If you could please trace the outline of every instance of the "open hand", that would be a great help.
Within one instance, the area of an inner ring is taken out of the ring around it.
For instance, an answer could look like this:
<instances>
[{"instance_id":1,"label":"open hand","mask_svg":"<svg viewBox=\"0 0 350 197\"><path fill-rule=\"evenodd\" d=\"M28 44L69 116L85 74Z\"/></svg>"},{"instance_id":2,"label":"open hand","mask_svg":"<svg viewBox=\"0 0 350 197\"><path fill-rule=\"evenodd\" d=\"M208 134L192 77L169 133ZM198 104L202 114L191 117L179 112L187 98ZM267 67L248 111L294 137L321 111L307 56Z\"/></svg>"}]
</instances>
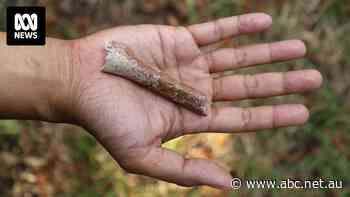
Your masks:
<instances>
[{"instance_id":1,"label":"open hand","mask_svg":"<svg viewBox=\"0 0 350 197\"><path fill-rule=\"evenodd\" d=\"M149 65L156 66L174 78L206 94L211 102L239 100L268 97L302 92L318 88L322 82L322 78L319 72L314 70L305 70L282 73L266 73L254 75L240 75L226 76L214 79L211 74L266 63L289 60L304 57L306 50L302 41L295 40L222 49L206 52L200 48L230 37L257 32L267 29L271 24L271 17L265 14L249 14L240 16L220 19L216 21L187 27L178 27L154 25L126 26L107 30L72 42L74 63L71 67L74 71L72 96L79 124L92 133L126 171L153 177L185 186L208 185L220 188L229 188L231 177L229 173L212 161L207 160L186 158L175 152L161 147L162 143L183 135L204 132L225 132L230 133L243 132L302 124L309 118L308 110L302 105L290 105L264 106L248 108L228 107L212 107L207 117L199 116L156 95L128 80L101 72L105 55L104 46L106 42L113 40L127 45L134 53L136 57Z\"/></svg>"}]
</instances>

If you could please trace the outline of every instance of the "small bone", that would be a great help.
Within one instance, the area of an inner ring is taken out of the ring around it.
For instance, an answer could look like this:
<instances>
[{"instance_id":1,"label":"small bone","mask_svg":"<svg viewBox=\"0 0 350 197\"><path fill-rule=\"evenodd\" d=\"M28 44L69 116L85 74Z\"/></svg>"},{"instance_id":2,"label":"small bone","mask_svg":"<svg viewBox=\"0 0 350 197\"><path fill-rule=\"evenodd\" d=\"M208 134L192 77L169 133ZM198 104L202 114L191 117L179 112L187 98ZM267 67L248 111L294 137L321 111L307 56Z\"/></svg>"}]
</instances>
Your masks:
<instances>
[{"instance_id":1,"label":"small bone","mask_svg":"<svg viewBox=\"0 0 350 197\"><path fill-rule=\"evenodd\" d=\"M132 81L174 102L200 115L207 116L208 112L209 103L206 96L202 93L174 79L167 74L160 71L157 67L145 65L144 63L136 58L128 47L123 44L112 41L106 44L105 49L107 53L102 71L110 74L117 75Z\"/></svg>"}]
</instances>

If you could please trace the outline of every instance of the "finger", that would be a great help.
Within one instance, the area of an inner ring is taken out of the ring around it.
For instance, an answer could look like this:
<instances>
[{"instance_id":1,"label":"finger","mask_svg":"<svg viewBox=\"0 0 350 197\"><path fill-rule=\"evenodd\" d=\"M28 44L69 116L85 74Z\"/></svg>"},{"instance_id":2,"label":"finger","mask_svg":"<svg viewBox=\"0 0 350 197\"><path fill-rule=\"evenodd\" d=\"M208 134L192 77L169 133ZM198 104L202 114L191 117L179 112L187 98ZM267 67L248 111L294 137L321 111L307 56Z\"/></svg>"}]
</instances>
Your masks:
<instances>
[{"instance_id":1,"label":"finger","mask_svg":"<svg viewBox=\"0 0 350 197\"><path fill-rule=\"evenodd\" d=\"M222 77L214 80L213 85L214 93L213 100L218 101L226 101L243 99L256 98L268 97L272 96L276 96L288 94L305 92L310 90L315 89L320 87L322 83L322 77L320 73L316 70L301 70L299 71L292 71L284 73L268 73L253 75L238 75Z\"/></svg>"},{"instance_id":2,"label":"finger","mask_svg":"<svg viewBox=\"0 0 350 197\"><path fill-rule=\"evenodd\" d=\"M289 41L284 41L267 44L263 44L253 45L235 48L225 49L221 49L207 54L203 57L208 61L210 72L222 72L228 70L261 64L263 64L281 61L285 61L303 57L306 53L306 49L305 45L302 41L298 40L287 40Z\"/></svg>"},{"instance_id":3,"label":"finger","mask_svg":"<svg viewBox=\"0 0 350 197\"><path fill-rule=\"evenodd\" d=\"M255 13L251 14L248 14L237 16L219 19L215 21L201 24L192 25L188 27L188 29L196 41L198 45L206 45L211 44L236 35L252 33L259 32L266 29L271 26L272 22L272 18L268 15L263 13Z\"/></svg>"},{"instance_id":4,"label":"finger","mask_svg":"<svg viewBox=\"0 0 350 197\"><path fill-rule=\"evenodd\" d=\"M294 104L296 105L287 105L267 106L247 108L225 107L213 107L211 116L210 121L208 121L208 128L206 132L224 132L231 133L251 131L267 129L298 125L305 123L309 117L309 113L307 109L302 105ZM191 131L187 133L195 133L202 132L204 131Z\"/></svg>"},{"instance_id":5,"label":"finger","mask_svg":"<svg viewBox=\"0 0 350 197\"><path fill-rule=\"evenodd\" d=\"M183 186L190 186L207 185L218 188L226 189L230 188L230 182L232 178L229 173L213 161L202 159L186 159L181 155L173 151L164 148L158 147L149 147L149 150L147 150L147 154L143 155L144 150L141 151L141 156L132 157L137 160L132 161L134 165L129 165L128 171L134 173L141 174L173 183Z\"/></svg>"}]
</instances>

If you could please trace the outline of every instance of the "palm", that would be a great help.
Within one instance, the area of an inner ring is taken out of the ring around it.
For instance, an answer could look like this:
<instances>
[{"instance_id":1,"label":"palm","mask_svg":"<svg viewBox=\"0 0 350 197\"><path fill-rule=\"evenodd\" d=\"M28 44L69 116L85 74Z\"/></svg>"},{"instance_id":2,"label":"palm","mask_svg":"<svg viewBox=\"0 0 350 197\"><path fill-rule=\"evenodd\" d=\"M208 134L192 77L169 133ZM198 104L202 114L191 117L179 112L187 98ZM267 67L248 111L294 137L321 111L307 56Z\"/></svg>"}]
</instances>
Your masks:
<instances>
[{"instance_id":1,"label":"palm","mask_svg":"<svg viewBox=\"0 0 350 197\"><path fill-rule=\"evenodd\" d=\"M212 108L207 117L201 117L164 99L133 83L122 78L105 74L100 71L103 64L105 54L102 49L107 41L113 40L121 42L129 47L139 59L148 64L157 67L179 81L192 87L206 94L211 101L230 100L248 97L260 97L251 92L243 96L237 93L227 94L218 90L222 90L222 81L214 80L211 75L212 70L220 71L220 67L213 68L217 63L214 55L209 55L201 51L199 45L203 36L193 34L198 30L194 27L192 32L183 27L175 28L176 27L144 25L144 26L123 27L102 32L78 41L79 45L79 61L81 69L79 79L79 110L81 115L81 124L95 135L99 140L124 168L131 172L149 175L154 177L184 185L208 184L220 187L227 186L229 177L222 169L210 162L203 160L185 160L178 154L160 147L163 142L190 132L211 131L228 132L232 130L240 131L283 126L305 121L289 117L289 122L282 119L282 122L256 120L254 114L273 112L272 107L260 108L246 110L239 108ZM209 169L218 177L210 180L197 169L191 169L196 166ZM165 167L167 162L174 162L174 168ZM306 90L305 88L298 88L295 92ZM287 59L291 59L294 55L290 55ZM276 94L282 94L288 92L280 92ZM288 110L293 107L298 108L290 105ZM314 84L307 88L313 88Z\"/></svg>"},{"instance_id":2,"label":"palm","mask_svg":"<svg viewBox=\"0 0 350 197\"><path fill-rule=\"evenodd\" d=\"M154 145L160 145L160 142L180 135L182 131L194 126L191 125L197 121L203 121L211 117L202 118L148 91L133 83L122 78L107 75L100 72L94 72L94 75L88 75L87 83L94 83L88 88L97 94L96 90L98 90L100 102L104 102L103 109L98 116L107 118L100 123L109 128L108 124L120 125L128 129L114 129L110 135L115 136L123 135L131 132L130 139L125 140L125 148L128 149L130 145L137 144L141 146L153 144ZM113 31L111 40L121 40L137 53L135 55L150 65L156 66L174 78L208 95L208 98L212 98L212 79L208 71L208 63L203 59L198 58L201 52L190 33L184 29L164 26L134 26L136 27L121 28ZM87 66L101 69L102 63L100 57L97 61L96 56L89 55L90 51L100 51L102 40L107 35L97 35L94 41L82 48L90 50L85 53L82 49L82 60L89 62ZM116 111L120 114L127 115L127 120L116 117ZM119 39L124 35L133 35L130 41L126 39ZM111 32L105 32L108 36ZM130 122L126 121L131 118ZM145 41L144 37L148 37Z\"/></svg>"}]
</instances>

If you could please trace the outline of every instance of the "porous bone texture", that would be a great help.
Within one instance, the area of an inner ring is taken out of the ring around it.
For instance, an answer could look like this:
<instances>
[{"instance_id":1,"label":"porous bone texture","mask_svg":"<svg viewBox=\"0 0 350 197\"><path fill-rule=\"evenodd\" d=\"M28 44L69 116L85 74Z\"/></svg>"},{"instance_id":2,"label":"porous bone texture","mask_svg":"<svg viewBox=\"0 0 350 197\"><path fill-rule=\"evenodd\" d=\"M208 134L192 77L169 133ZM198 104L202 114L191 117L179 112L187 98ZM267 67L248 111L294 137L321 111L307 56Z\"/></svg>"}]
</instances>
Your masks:
<instances>
[{"instance_id":1,"label":"porous bone texture","mask_svg":"<svg viewBox=\"0 0 350 197\"><path fill-rule=\"evenodd\" d=\"M162 73L157 67L146 65L141 61L136 58L132 52L126 45L112 41L106 44L105 49L107 53L105 60L105 64L103 67L103 72L104 72L122 77L132 81L166 98L171 101L184 107L200 115L207 115L209 104L206 96L200 92L176 80L165 73Z\"/></svg>"}]
</instances>

